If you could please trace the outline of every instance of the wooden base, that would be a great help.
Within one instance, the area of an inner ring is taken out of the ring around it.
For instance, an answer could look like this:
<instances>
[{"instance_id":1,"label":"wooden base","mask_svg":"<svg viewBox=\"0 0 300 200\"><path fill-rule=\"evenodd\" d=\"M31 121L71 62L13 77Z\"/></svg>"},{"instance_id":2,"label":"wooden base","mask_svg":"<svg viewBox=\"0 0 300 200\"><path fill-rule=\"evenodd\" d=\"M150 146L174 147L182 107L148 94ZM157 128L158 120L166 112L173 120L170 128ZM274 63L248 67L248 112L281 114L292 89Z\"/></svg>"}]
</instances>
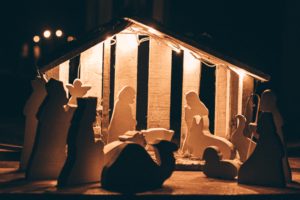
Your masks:
<instances>
[{"instance_id":1,"label":"wooden base","mask_svg":"<svg viewBox=\"0 0 300 200\"><path fill-rule=\"evenodd\" d=\"M295 159L290 159L290 164L293 171L293 178L294 182L284 189L243 185L239 185L236 181L227 181L209 178L207 178L202 172L180 171L175 171L171 177L164 183L163 188L142 193L136 196L130 197L130 199L143 199L147 198L154 199L167 199L172 198L177 199L181 198L214 199L270 199L300 199L300 158ZM56 181L33 181L31 182L24 180L24 174L18 171L17 173L18 163L14 162L10 165L5 162L0 162L0 199L88 199L124 199L124 196L120 196L115 193L107 191L101 188L99 183L83 185L76 187L61 189L56 188Z\"/></svg>"}]
</instances>

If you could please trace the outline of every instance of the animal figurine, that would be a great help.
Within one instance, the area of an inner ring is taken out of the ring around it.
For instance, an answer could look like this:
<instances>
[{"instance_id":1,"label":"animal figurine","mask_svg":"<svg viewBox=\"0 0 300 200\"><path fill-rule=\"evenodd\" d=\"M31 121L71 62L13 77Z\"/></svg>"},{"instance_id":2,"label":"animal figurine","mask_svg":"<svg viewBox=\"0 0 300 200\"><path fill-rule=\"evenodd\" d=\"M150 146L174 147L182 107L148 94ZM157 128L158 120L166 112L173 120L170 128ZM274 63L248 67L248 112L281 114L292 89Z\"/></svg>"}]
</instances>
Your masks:
<instances>
[{"instance_id":1,"label":"animal figurine","mask_svg":"<svg viewBox=\"0 0 300 200\"><path fill-rule=\"evenodd\" d=\"M231 140L230 140L236 148L239 154L240 160L243 162L247 160L248 156L251 155L255 148L256 144L256 143L244 135L244 130L246 123L246 118L242 115L238 115L234 117L238 120L238 125L236 130L235 130L231 136ZM250 147L250 154L248 151Z\"/></svg>"},{"instance_id":2,"label":"animal figurine","mask_svg":"<svg viewBox=\"0 0 300 200\"><path fill-rule=\"evenodd\" d=\"M68 135L67 143L68 145L68 156L63 168L58 178L58 187L64 187L78 184L82 184L95 182L99 181L99 178L101 174L104 161L104 156L103 149L104 145L101 140L95 141L94 137L93 124L95 120L96 114L97 98L93 97L87 98L78 98L78 107L75 112L72 120Z\"/></svg>"},{"instance_id":3,"label":"animal figurine","mask_svg":"<svg viewBox=\"0 0 300 200\"><path fill-rule=\"evenodd\" d=\"M235 150L233 144L226 139L221 137L210 134L203 130L204 124L203 120L204 119L199 116L194 116L192 123L192 125L190 131L192 138L190 139L196 142L192 142L198 145L188 146L186 147L191 150L190 151L190 152L193 157L196 157L202 159L203 157L204 150L209 146L217 146L220 150L222 153L224 157L224 159L234 159L236 155Z\"/></svg>"},{"instance_id":4,"label":"animal figurine","mask_svg":"<svg viewBox=\"0 0 300 200\"><path fill-rule=\"evenodd\" d=\"M174 134L174 132L173 130L169 130L164 128L150 128L146 130L141 130L141 132L144 136L147 144L150 144L154 142L154 141L158 139L163 140L171 141L172 138ZM152 146L151 145L147 145L146 148L148 150L153 150Z\"/></svg>"},{"instance_id":5,"label":"animal figurine","mask_svg":"<svg viewBox=\"0 0 300 200\"><path fill-rule=\"evenodd\" d=\"M108 143L118 140L118 137L128 131L130 131L135 130L136 122L133 116L130 104L133 104L135 99L135 91L132 87L128 86L126 86L122 88L118 94L118 96L114 106L114 108L112 116L111 121L108 128Z\"/></svg>"},{"instance_id":6,"label":"animal figurine","mask_svg":"<svg viewBox=\"0 0 300 200\"><path fill-rule=\"evenodd\" d=\"M45 99L41 105L39 110L37 114L38 124L34 143L32 153L29 160L28 167L26 171L26 178L29 180L52 179L57 179L60 172L65 162L66 156L66 141L71 119L75 108L70 107L67 112L64 108L68 101L62 82L54 79L50 79L46 84L47 95Z\"/></svg>"},{"instance_id":7,"label":"animal figurine","mask_svg":"<svg viewBox=\"0 0 300 200\"><path fill-rule=\"evenodd\" d=\"M152 144L155 149L156 160L157 162L154 161L143 147L139 144L131 143L126 142L118 145L114 150L114 155L110 156L110 160L108 160L103 169L101 179L101 186L106 189L120 192L125 193L131 193L140 192L157 188L161 187L163 183L166 179L170 177L175 167L175 160L173 152L177 150L177 146L173 143L168 141L158 140Z\"/></svg>"},{"instance_id":8,"label":"animal figurine","mask_svg":"<svg viewBox=\"0 0 300 200\"><path fill-rule=\"evenodd\" d=\"M196 92L194 91L190 91L185 94L185 96L187 105L185 107L185 120L187 127L187 132L182 145L182 153L184 153L191 150L187 147L191 147L192 148L197 146L198 141L193 139L199 135L194 136L192 132L191 131L192 124L194 116L198 115L199 116L204 119L203 120L203 125L204 123L203 130L204 130L210 133L209 128L209 112L207 108L204 104L199 98Z\"/></svg>"},{"instance_id":9,"label":"animal figurine","mask_svg":"<svg viewBox=\"0 0 300 200\"><path fill-rule=\"evenodd\" d=\"M218 178L222 179L233 180L237 177L238 171L240 167L240 162L236 160L222 160L222 154L217 146L210 146L205 149L204 153L203 158L205 161L203 172L207 177Z\"/></svg>"},{"instance_id":10,"label":"animal figurine","mask_svg":"<svg viewBox=\"0 0 300 200\"><path fill-rule=\"evenodd\" d=\"M20 163L20 170L22 171L26 170L30 156L31 155L34 142L35 139L38 122L36 115L38 112L40 106L45 98L47 94L46 90L45 85L47 81L42 75L41 77L37 77L36 79L31 81L32 88L33 90L31 95L27 101L24 107L24 111L23 112L26 117L25 125L24 140Z\"/></svg>"},{"instance_id":11,"label":"animal figurine","mask_svg":"<svg viewBox=\"0 0 300 200\"><path fill-rule=\"evenodd\" d=\"M282 159L283 166L285 175L285 178L287 182L292 182L292 178L290 165L289 165L287 153L286 149L286 145L282 128L284 123L281 115L277 107L277 99L275 94L269 89L266 89L261 95L261 104L260 106L261 110L267 112L271 112L273 117L274 123L276 128L276 132L280 138L281 141L284 147L284 155Z\"/></svg>"},{"instance_id":12,"label":"animal figurine","mask_svg":"<svg viewBox=\"0 0 300 200\"><path fill-rule=\"evenodd\" d=\"M123 142L129 141L132 142L139 144L144 147L146 146L146 141L144 136L141 132L137 131L128 131L124 134L119 136L119 140Z\"/></svg>"},{"instance_id":13,"label":"animal figurine","mask_svg":"<svg viewBox=\"0 0 300 200\"><path fill-rule=\"evenodd\" d=\"M259 117L257 131L259 135L259 139L255 149L251 156L247 159L241 167L238 174L238 183L245 184L254 185L258 185L276 187L285 187L286 183L285 174L283 165L282 160L284 156L284 147L282 143L280 138L276 132L276 127L274 123L273 116L272 112L262 112Z\"/></svg>"},{"instance_id":14,"label":"animal figurine","mask_svg":"<svg viewBox=\"0 0 300 200\"><path fill-rule=\"evenodd\" d=\"M77 106L77 98L79 97L83 97L91 88L91 86L85 85L82 84L81 80L76 78L73 82L73 84L66 84L66 88L68 89L70 94L71 94L71 98L69 100L68 105L71 106Z\"/></svg>"}]
</instances>

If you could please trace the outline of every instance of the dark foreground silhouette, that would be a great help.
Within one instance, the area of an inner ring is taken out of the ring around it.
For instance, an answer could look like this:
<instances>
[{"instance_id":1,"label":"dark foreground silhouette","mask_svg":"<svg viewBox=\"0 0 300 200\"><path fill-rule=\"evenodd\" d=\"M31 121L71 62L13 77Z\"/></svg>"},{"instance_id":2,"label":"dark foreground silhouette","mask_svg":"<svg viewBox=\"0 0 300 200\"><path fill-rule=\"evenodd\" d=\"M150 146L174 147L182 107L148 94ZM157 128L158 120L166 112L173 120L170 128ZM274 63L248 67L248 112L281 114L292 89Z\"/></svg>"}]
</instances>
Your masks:
<instances>
[{"instance_id":1,"label":"dark foreground silhouette","mask_svg":"<svg viewBox=\"0 0 300 200\"><path fill-rule=\"evenodd\" d=\"M168 141L160 140L162 141L155 141L153 145L155 152L157 162L154 161L147 152L141 145L133 143L124 143L117 147L118 149L115 155L112 156L111 160L106 163L103 169L101 183L103 188L114 191L125 193L131 193L140 192L157 188L161 187L163 183L166 179L170 177L175 167L175 160L173 154L173 152L177 150L177 146L173 143Z\"/></svg>"}]
</instances>

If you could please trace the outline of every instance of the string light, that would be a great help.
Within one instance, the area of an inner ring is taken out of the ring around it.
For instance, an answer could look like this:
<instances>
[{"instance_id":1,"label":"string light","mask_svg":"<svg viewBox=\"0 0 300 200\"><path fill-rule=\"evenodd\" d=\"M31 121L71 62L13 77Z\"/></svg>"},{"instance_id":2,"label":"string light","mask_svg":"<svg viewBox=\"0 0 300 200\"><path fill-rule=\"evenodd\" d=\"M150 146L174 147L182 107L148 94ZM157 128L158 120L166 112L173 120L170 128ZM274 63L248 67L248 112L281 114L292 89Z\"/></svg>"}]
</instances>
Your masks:
<instances>
[{"instance_id":1,"label":"string light","mask_svg":"<svg viewBox=\"0 0 300 200\"><path fill-rule=\"evenodd\" d=\"M129 21L133 21L135 24L118 34L136 34L137 42L136 44L139 45L143 42L147 41L151 38L155 40L160 44L163 43L169 46L174 52L179 53L183 50L187 51L191 54L192 54L194 58L195 58L201 61L200 62L208 67L224 66L237 73L242 80L245 76L247 74L251 76L260 81L267 81L267 79L265 79L257 75L244 70L240 68L235 66L233 67L228 66L228 63L224 62L213 62L216 60L220 60L217 58L211 57L207 55L203 54L199 52L201 50L193 50L188 47L187 48L185 44L178 44L177 40L167 35L165 35L156 30L151 27L146 26L137 22L133 20L129 19ZM148 37L143 38L139 40L139 35L148 35ZM116 43L115 39L111 45L113 45Z\"/></svg>"}]
</instances>

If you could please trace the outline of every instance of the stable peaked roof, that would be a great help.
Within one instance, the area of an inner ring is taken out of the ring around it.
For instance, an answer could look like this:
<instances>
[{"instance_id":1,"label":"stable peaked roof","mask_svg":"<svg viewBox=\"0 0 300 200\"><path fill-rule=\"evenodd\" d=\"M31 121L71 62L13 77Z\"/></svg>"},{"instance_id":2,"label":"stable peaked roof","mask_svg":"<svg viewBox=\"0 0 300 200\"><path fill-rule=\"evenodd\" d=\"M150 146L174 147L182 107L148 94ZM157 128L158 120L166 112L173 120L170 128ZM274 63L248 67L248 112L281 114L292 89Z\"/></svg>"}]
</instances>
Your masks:
<instances>
[{"instance_id":1,"label":"stable peaked roof","mask_svg":"<svg viewBox=\"0 0 300 200\"><path fill-rule=\"evenodd\" d=\"M237 72L242 71L261 81L269 81L270 76L254 68L227 55L219 51L204 43L206 42L201 43L183 35L174 33L155 21L132 18L123 18L111 22L98 28L87 35L87 36L69 43L59 50L40 61L38 65L41 71L46 71L76 56L95 45L115 35L128 28L139 34L146 34L154 38L159 39L164 42L175 50L179 50L181 49L188 50L194 57L211 64L218 65L224 65Z\"/></svg>"}]
</instances>

